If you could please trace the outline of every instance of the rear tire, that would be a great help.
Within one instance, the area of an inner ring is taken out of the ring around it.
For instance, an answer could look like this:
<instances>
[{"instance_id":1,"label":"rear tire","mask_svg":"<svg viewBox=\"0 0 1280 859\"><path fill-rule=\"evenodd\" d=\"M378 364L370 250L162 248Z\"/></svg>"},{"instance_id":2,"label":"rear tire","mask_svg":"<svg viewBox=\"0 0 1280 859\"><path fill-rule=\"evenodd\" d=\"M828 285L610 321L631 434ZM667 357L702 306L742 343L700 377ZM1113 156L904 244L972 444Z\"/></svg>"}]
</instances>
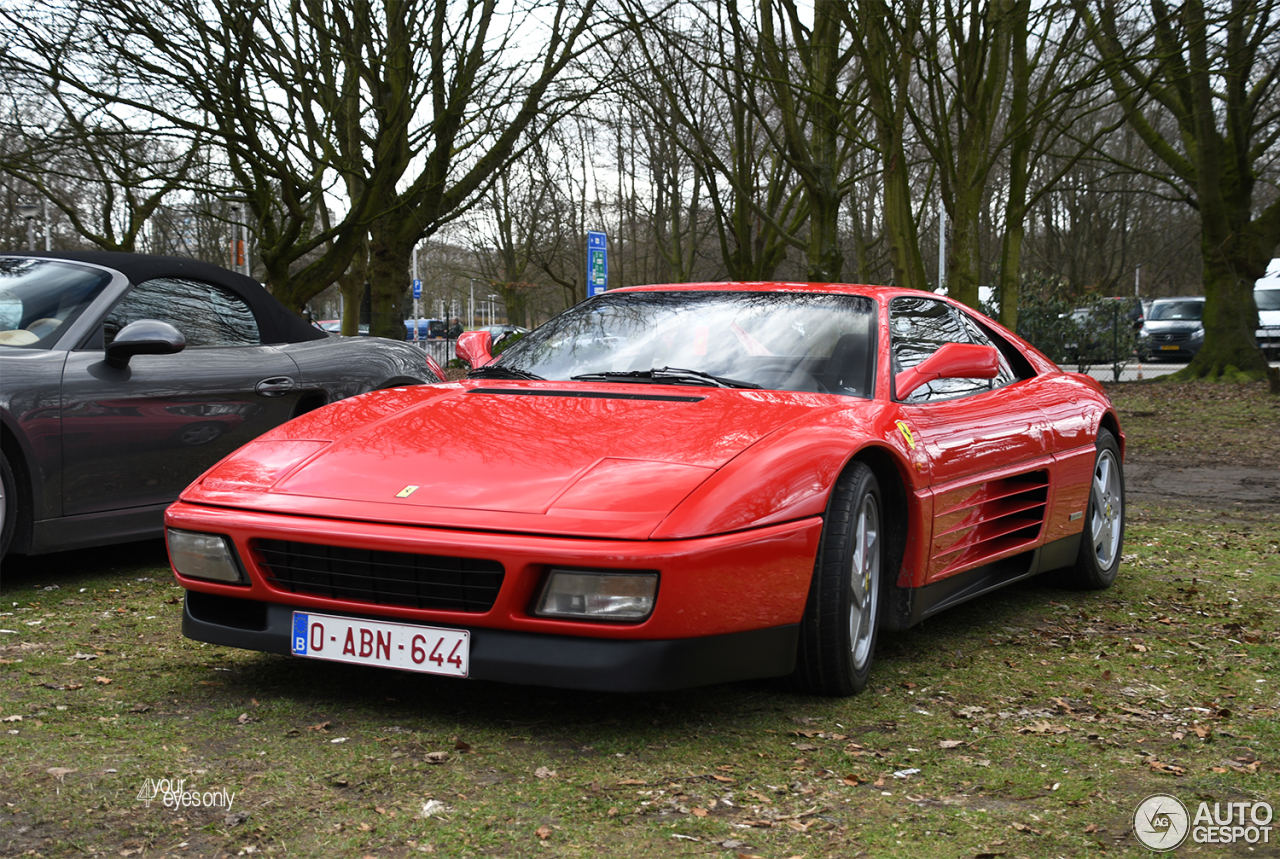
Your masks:
<instances>
[{"instance_id":1,"label":"rear tire","mask_svg":"<svg viewBox=\"0 0 1280 859\"><path fill-rule=\"evenodd\" d=\"M825 696L850 696L862 690L868 681L885 598L885 556L884 506L877 479L868 466L855 462L843 473L832 491L817 562L802 623L793 683L800 691Z\"/></svg>"},{"instance_id":2,"label":"rear tire","mask_svg":"<svg viewBox=\"0 0 1280 859\"><path fill-rule=\"evenodd\" d=\"M1068 583L1076 588L1097 590L1109 588L1116 578L1122 554L1125 519L1125 494L1124 477L1119 448L1115 438L1108 430L1100 429L1096 443L1097 452L1085 518L1085 526L1076 562L1068 575Z\"/></svg>"}]
</instances>

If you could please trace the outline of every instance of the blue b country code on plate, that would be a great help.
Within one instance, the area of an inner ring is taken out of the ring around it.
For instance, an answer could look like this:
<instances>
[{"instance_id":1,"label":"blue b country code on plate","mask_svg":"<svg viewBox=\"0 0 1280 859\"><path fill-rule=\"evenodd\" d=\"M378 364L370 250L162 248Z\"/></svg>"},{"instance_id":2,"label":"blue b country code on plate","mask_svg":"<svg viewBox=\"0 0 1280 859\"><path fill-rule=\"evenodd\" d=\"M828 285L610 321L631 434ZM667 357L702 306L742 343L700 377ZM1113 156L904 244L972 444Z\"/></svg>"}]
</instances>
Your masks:
<instances>
[{"instance_id":1,"label":"blue b country code on plate","mask_svg":"<svg viewBox=\"0 0 1280 859\"><path fill-rule=\"evenodd\" d=\"M469 670L469 631L301 612L293 612L291 649L294 655L339 662L386 667L466 678Z\"/></svg>"}]
</instances>

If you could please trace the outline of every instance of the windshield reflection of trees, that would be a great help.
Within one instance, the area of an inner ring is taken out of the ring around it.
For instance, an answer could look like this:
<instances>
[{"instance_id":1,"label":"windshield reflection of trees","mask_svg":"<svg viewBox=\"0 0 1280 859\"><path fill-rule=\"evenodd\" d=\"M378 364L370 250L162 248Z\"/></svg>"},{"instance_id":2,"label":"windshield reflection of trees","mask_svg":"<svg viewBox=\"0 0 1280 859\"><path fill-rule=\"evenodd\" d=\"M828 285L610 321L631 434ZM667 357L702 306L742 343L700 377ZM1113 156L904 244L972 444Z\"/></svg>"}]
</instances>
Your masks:
<instances>
[{"instance_id":1,"label":"windshield reflection of trees","mask_svg":"<svg viewBox=\"0 0 1280 859\"><path fill-rule=\"evenodd\" d=\"M862 296L808 293L733 292L662 292L608 294L578 305L535 330L505 352L497 364L529 371L547 379L566 380L582 374L642 371L665 367L688 369L757 384L765 389L867 394L858 385L830 380L869 376L863 370L870 366L875 302ZM827 363L844 337L839 359L859 371L832 372Z\"/></svg>"},{"instance_id":2,"label":"windshield reflection of trees","mask_svg":"<svg viewBox=\"0 0 1280 859\"><path fill-rule=\"evenodd\" d=\"M969 321L962 318L945 303L933 299L897 298L891 302L890 322L893 366L892 371L896 374L916 366L944 345L952 343L991 345L989 340ZM1000 374L994 379L943 378L934 380L916 389L905 401L913 403L950 399L989 390L1009 383L1013 379L1006 367L1002 366Z\"/></svg>"},{"instance_id":3,"label":"windshield reflection of trees","mask_svg":"<svg viewBox=\"0 0 1280 859\"><path fill-rule=\"evenodd\" d=\"M155 319L171 323L185 336L187 347L257 345L260 341L256 319L243 300L214 285L175 278L157 278L138 285L113 309L104 322L105 341L109 344L124 326L140 319Z\"/></svg>"}]
</instances>

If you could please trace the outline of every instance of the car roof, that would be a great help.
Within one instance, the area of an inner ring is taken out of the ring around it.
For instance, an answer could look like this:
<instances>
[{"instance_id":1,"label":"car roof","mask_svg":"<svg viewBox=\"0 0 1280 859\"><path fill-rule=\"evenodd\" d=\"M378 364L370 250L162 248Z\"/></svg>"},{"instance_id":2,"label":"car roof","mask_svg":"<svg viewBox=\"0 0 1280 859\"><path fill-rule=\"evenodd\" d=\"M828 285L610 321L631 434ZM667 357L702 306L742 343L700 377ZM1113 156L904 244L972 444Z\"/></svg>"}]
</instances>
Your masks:
<instances>
[{"instance_id":1,"label":"car roof","mask_svg":"<svg viewBox=\"0 0 1280 859\"><path fill-rule=\"evenodd\" d=\"M327 338L327 333L311 325L285 307L268 292L261 283L247 276L222 267L194 259L108 251L52 251L48 252L9 252L3 256L51 259L85 263L115 269L135 284L158 278L189 278L219 285L241 298L249 305L258 321L262 343L293 343Z\"/></svg>"},{"instance_id":2,"label":"car roof","mask_svg":"<svg viewBox=\"0 0 1280 859\"><path fill-rule=\"evenodd\" d=\"M1154 299L1154 303L1163 303L1185 301L1205 301L1205 296L1183 296L1181 297L1165 297Z\"/></svg>"}]
</instances>

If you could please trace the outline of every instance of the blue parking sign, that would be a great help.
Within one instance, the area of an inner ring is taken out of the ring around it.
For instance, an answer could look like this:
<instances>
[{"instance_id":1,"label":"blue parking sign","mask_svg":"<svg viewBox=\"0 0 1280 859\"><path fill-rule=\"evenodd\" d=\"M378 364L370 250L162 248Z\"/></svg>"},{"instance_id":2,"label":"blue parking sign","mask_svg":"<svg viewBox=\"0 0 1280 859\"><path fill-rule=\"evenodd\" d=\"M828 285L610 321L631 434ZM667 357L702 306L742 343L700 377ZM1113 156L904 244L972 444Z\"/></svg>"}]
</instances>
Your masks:
<instances>
[{"instance_id":1,"label":"blue parking sign","mask_svg":"<svg viewBox=\"0 0 1280 859\"><path fill-rule=\"evenodd\" d=\"M588 255L587 264L588 296L594 296L606 290L608 278L607 261L607 238L605 232L589 231L588 236Z\"/></svg>"}]
</instances>

